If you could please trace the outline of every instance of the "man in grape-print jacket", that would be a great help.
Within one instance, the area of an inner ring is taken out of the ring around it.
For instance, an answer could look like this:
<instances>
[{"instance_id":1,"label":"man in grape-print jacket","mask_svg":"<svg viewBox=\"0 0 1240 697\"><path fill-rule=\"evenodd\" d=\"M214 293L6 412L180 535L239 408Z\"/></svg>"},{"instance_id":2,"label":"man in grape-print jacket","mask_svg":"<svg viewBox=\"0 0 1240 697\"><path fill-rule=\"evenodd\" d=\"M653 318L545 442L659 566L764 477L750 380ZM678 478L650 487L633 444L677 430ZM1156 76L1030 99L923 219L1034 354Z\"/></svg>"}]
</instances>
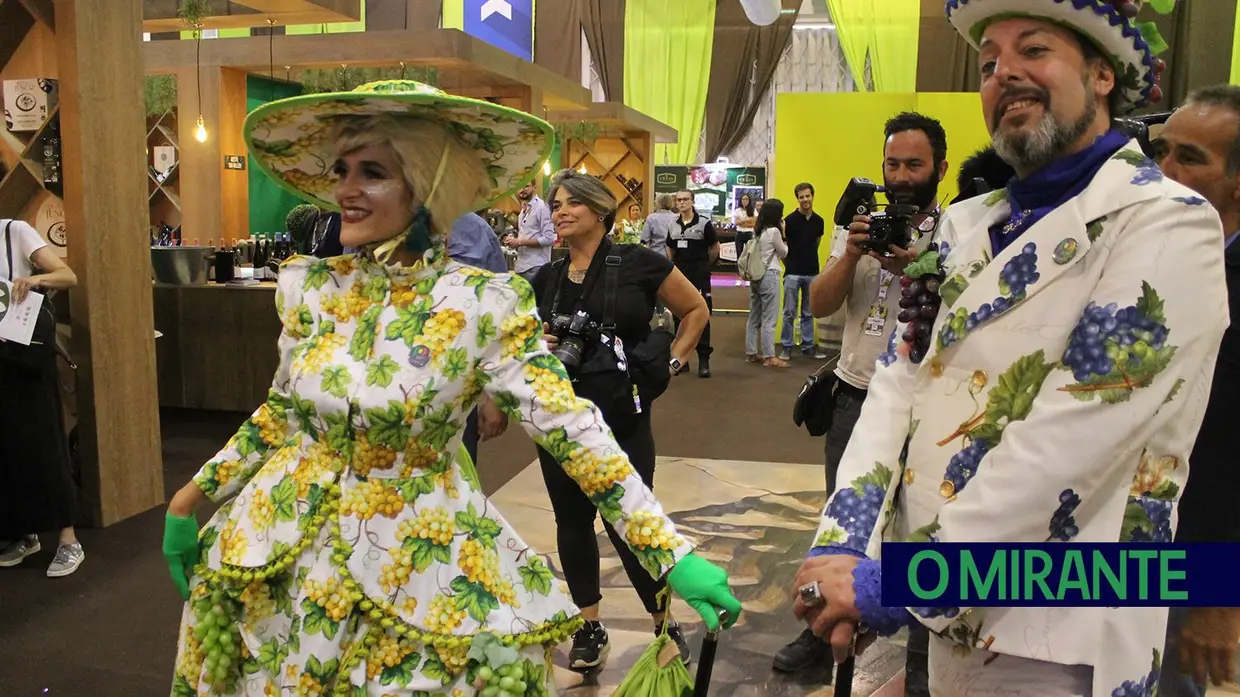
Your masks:
<instances>
[{"instance_id":1,"label":"man in grape-print jacket","mask_svg":"<svg viewBox=\"0 0 1240 697\"><path fill-rule=\"evenodd\" d=\"M1193 442L1202 420L1221 335L1228 324L1221 223L1215 209L1189 189L1167 179L1135 142L1110 128L1111 114L1158 99L1161 65L1132 21L1138 7L1130 3L1036 0L948 0L947 18L978 50L984 118L997 151L1018 173L1007 188L952 206L939 229L941 303L921 361L914 363L898 326L871 382L870 393L839 470L840 488L828 500L814 548L793 583L818 590L826 602L796 600L795 611L843 657L858 627L867 628L858 645L917 620L930 629L930 688L934 695L1149 695L1158 679L1167 608L882 608L879 552L884 539L954 542L1170 541Z\"/></svg>"}]
</instances>

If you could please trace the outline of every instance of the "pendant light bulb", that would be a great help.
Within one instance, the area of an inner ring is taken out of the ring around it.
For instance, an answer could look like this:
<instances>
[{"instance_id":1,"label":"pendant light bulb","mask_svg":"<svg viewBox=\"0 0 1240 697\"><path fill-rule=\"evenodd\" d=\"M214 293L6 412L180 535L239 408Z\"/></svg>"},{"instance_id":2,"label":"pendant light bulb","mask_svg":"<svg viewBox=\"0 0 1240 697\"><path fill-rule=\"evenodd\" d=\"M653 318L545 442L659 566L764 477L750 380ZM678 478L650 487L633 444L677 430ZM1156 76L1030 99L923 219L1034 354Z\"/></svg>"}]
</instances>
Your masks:
<instances>
[{"instance_id":1,"label":"pendant light bulb","mask_svg":"<svg viewBox=\"0 0 1240 697\"><path fill-rule=\"evenodd\" d=\"M542 171L545 176L550 176L552 172L551 171L551 166L549 160L544 162L543 169Z\"/></svg>"},{"instance_id":2,"label":"pendant light bulb","mask_svg":"<svg viewBox=\"0 0 1240 697\"><path fill-rule=\"evenodd\" d=\"M200 114L197 119L194 135L195 139L200 143L205 143L208 137L207 128L206 130L204 119Z\"/></svg>"},{"instance_id":3,"label":"pendant light bulb","mask_svg":"<svg viewBox=\"0 0 1240 697\"><path fill-rule=\"evenodd\" d=\"M584 175L588 173L587 169L584 163L579 167L579 173Z\"/></svg>"}]
</instances>

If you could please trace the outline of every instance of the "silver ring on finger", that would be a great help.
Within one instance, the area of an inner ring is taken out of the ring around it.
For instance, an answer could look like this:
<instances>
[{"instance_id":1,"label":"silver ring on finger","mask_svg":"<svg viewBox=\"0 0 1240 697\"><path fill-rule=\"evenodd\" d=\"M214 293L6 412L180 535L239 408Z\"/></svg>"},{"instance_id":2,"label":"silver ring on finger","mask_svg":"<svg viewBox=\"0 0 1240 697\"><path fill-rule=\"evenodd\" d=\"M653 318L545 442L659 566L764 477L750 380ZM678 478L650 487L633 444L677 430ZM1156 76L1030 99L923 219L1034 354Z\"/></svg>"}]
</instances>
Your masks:
<instances>
[{"instance_id":1,"label":"silver ring on finger","mask_svg":"<svg viewBox=\"0 0 1240 697\"><path fill-rule=\"evenodd\" d=\"M801 586L798 591L800 599L805 606L810 607L814 607L823 604L824 600L821 594L818 581L815 581Z\"/></svg>"}]
</instances>

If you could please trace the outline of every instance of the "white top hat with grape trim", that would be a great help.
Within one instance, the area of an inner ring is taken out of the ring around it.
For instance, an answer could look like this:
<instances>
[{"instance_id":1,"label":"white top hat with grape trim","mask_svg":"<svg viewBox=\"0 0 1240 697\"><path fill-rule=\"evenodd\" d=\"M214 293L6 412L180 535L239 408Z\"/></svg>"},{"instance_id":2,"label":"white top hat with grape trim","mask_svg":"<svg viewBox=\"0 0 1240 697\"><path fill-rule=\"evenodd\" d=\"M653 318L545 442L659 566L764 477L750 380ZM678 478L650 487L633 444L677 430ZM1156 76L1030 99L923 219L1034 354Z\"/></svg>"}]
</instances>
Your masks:
<instances>
[{"instance_id":1,"label":"white top hat with grape trim","mask_svg":"<svg viewBox=\"0 0 1240 697\"><path fill-rule=\"evenodd\" d=\"M1162 91L1157 82L1166 64L1156 56L1168 47L1153 23L1139 23L1135 21L1144 0L946 0L946 14L953 26L974 48L978 47L983 31L994 21L1017 17L1037 18L1057 23L1072 29L1089 40L1110 60L1116 72L1118 104L1124 111L1162 100ZM1171 12L1176 0L1149 0L1150 7L1162 15Z\"/></svg>"}]
</instances>

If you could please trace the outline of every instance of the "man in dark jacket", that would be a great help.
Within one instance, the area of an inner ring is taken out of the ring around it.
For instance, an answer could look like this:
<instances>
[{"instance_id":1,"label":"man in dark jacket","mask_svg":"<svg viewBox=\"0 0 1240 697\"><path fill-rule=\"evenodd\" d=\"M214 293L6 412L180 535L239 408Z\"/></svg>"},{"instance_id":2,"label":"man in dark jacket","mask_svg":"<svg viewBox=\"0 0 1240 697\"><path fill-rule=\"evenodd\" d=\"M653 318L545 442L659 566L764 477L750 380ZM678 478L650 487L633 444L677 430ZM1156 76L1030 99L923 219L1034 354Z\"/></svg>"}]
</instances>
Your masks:
<instances>
[{"instance_id":1,"label":"man in dark jacket","mask_svg":"<svg viewBox=\"0 0 1240 697\"><path fill-rule=\"evenodd\" d=\"M1168 177L1193 189L1213 205L1223 221L1226 274L1231 320L1221 343L1204 420L1190 456L1188 481L1180 501L1176 542L1240 542L1240 468L1235 449L1234 407L1228 407L1240 394L1240 244L1235 244L1240 234L1240 87L1224 85L1197 90L1170 118L1152 145L1157 162ZM1168 646L1164 656L1159 697L1201 697L1209 681L1217 685L1235 679L1234 660L1240 636L1240 608L1172 608L1168 626Z\"/></svg>"}]
</instances>

